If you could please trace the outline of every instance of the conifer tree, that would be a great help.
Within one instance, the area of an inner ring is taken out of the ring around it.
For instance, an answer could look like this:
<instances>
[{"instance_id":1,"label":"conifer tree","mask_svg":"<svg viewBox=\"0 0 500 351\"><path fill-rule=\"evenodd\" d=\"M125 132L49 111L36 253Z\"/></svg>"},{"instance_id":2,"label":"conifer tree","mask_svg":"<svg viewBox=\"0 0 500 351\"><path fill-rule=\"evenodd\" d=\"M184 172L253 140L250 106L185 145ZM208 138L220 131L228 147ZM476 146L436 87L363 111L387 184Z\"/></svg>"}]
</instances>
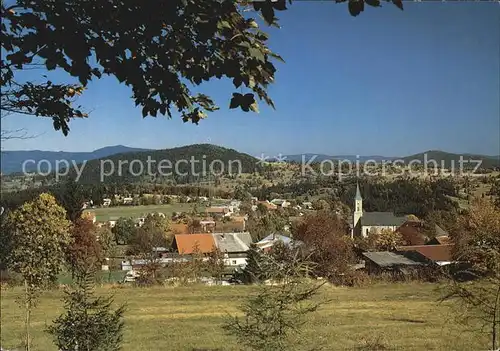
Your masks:
<instances>
[{"instance_id":1,"label":"conifer tree","mask_svg":"<svg viewBox=\"0 0 500 351\"><path fill-rule=\"evenodd\" d=\"M249 249L247 252L247 264L243 272L243 278L246 284L258 283L260 282L263 274L264 257L255 244L251 244Z\"/></svg>"},{"instance_id":2,"label":"conifer tree","mask_svg":"<svg viewBox=\"0 0 500 351\"><path fill-rule=\"evenodd\" d=\"M83 277L79 277L75 288L67 291L64 300L66 311L55 320L52 325L47 328L47 332L53 336L55 343L59 350L72 351L114 351L119 350L123 336L123 315L125 311L125 306L123 305L114 310L112 309L113 297L95 297L93 289L93 274L89 272Z\"/></svg>"}]
</instances>

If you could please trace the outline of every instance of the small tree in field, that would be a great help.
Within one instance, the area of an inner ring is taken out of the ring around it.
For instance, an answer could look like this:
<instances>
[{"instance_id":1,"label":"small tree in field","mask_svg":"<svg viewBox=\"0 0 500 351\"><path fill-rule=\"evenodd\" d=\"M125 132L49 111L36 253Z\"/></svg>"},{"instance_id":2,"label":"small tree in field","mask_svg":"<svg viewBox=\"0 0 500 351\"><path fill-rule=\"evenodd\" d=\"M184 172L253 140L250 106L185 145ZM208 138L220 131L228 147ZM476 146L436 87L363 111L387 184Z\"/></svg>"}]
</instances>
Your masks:
<instances>
[{"instance_id":1,"label":"small tree in field","mask_svg":"<svg viewBox=\"0 0 500 351\"><path fill-rule=\"evenodd\" d=\"M492 350L497 350L499 346L500 332L500 213L491 202L483 199L476 199L469 209L469 213L459 219L459 231L454 235L455 247L454 255L457 261L468 262L472 267L463 272L476 278L473 282L463 283L452 280L441 300L453 299L457 301L460 313L464 318L461 322L480 321L483 325L483 330L487 330L490 337Z\"/></svg>"},{"instance_id":2,"label":"small tree in field","mask_svg":"<svg viewBox=\"0 0 500 351\"><path fill-rule=\"evenodd\" d=\"M323 302L312 301L313 297L318 293L320 288L325 283L316 283L306 279L311 269L311 263L305 260L301 260L297 252L287 263L276 261L272 255L266 256L266 276L276 283L272 285L259 284L257 293L247 299L240 309L245 317L229 317L224 325L224 329L237 338L240 343L250 350L269 351L277 351L292 350L295 345L291 337L300 333L305 321L305 316L317 310Z\"/></svg>"},{"instance_id":3,"label":"small tree in field","mask_svg":"<svg viewBox=\"0 0 500 351\"><path fill-rule=\"evenodd\" d=\"M251 244L249 249L247 252L247 263L242 273L243 280L246 284L259 283L263 275L263 253L259 250L255 244Z\"/></svg>"},{"instance_id":4,"label":"small tree in field","mask_svg":"<svg viewBox=\"0 0 500 351\"><path fill-rule=\"evenodd\" d=\"M109 226L104 226L97 229L96 235L99 242L101 246L104 256L108 258L116 256L118 254L117 249L116 239L114 234Z\"/></svg>"},{"instance_id":5,"label":"small tree in field","mask_svg":"<svg viewBox=\"0 0 500 351\"><path fill-rule=\"evenodd\" d=\"M208 257L206 264L207 268L210 273L216 280L217 284L221 281L225 266L224 261L224 255L218 248L214 246Z\"/></svg>"},{"instance_id":6,"label":"small tree in field","mask_svg":"<svg viewBox=\"0 0 500 351\"><path fill-rule=\"evenodd\" d=\"M12 250L9 256L9 268L21 274L24 281L24 294L23 303L25 310L25 350L30 351L30 322L32 309L36 302L40 290L55 282L61 266L64 262L64 253L71 240L69 233L70 223L66 218L66 211L56 203L55 198L51 195L44 193L33 201L26 203L16 210L10 213L8 219L8 227L12 234Z\"/></svg>"},{"instance_id":7,"label":"small tree in field","mask_svg":"<svg viewBox=\"0 0 500 351\"><path fill-rule=\"evenodd\" d=\"M47 328L47 332L52 335L59 350L76 351L119 351L123 336L123 316L125 309L123 305L114 310L112 308L113 298L94 297L92 282L93 274L88 272L86 276L79 276L78 281L74 289L66 291L66 295L64 299L66 311L55 320L52 325Z\"/></svg>"},{"instance_id":8,"label":"small tree in field","mask_svg":"<svg viewBox=\"0 0 500 351\"><path fill-rule=\"evenodd\" d=\"M190 270L193 278L196 282L200 278L203 268L204 263L203 260L204 256L200 249L199 243L195 242L193 246L191 255Z\"/></svg>"},{"instance_id":9,"label":"small tree in field","mask_svg":"<svg viewBox=\"0 0 500 351\"><path fill-rule=\"evenodd\" d=\"M101 244L98 241L96 235L97 227L88 219L79 218L75 220L74 224L71 230L72 241L66 252L66 259L71 271L73 277L80 275L85 276L92 271L96 271L103 261L103 253Z\"/></svg>"},{"instance_id":10,"label":"small tree in field","mask_svg":"<svg viewBox=\"0 0 500 351\"><path fill-rule=\"evenodd\" d=\"M128 218L120 217L116 222L116 223L112 230L115 235L116 240L117 244L129 244L135 236L136 229L134 221L132 218Z\"/></svg>"}]
</instances>

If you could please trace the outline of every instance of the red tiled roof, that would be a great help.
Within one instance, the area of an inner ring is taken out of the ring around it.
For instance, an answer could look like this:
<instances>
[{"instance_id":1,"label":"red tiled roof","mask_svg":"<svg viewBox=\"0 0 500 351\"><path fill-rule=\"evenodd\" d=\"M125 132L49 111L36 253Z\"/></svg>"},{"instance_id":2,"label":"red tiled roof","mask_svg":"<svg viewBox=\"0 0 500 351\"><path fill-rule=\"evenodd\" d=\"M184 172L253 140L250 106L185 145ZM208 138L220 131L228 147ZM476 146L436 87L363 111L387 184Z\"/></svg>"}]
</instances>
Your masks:
<instances>
[{"instance_id":1,"label":"red tiled roof","mask_svg":"<svg viewBox=\"0 0 500 351\"><path fill-rule=\"evenodd\" d=\"M446 244L444 245L422 245L406 246L402 246L397 248L398 251L415 251L420 253L420 254L433 261L453 261L452 256L452 251L454 244Z\"/></svg>"},{"instance_id":2,"label":"red tiled roof","mask_svg":"<svg viewBox=\"0 0 500 351\"><path fill-rule=\"evenodd\" d=\"M211 253L215 245L215 242L211 234L179 234L175 235L173 244L179 253L180 254L189 254L193 253L193 249L197 244L201 254L202 253Z\"/></svg>"},{"instance_id":3,"label":"red tiled roof","mask_svg":"<svg viewBox=\"0 0 500 351\"><path fill-rule=\"evenodd\" d=\"M259 201L258 203L263 205L268 209L277 209L277 206L276 205L271 203L267 201Z\"/></svg>"},{"instance_id":4,"label":"red tiled roof","mask_svg":"<svg viewBox=\"0 0 500 351\"><path fill-rule=\"evenodd\" d=\"M451 240L449 236L437 236L433 239L436 241L440 244L443 245L451 244Z\"/></svg>"},{"instance_id":5,"label":"red tiled roof","mask_svg":"<svg viewBox=\"0 0 500 351\"><path fill-rule=\"evenodd\" d=\"M423 233L424 229L423 225L419 222L415 221L407 221L401 225L396 231L400 233L403 239L407 245L425 245L427 236Z\"/></svg>"}]
</instances>

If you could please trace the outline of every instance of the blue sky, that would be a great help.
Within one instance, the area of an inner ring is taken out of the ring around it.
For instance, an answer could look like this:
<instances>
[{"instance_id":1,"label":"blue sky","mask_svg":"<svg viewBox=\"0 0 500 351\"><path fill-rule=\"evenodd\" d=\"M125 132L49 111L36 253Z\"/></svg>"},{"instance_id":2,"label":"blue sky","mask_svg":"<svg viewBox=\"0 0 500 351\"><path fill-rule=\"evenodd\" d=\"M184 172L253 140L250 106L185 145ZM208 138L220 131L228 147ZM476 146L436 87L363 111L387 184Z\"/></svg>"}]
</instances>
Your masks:
<instances>
[{"instance_id":1,"label":"blue sky","mask_svg":"<svg viewBox=\"0 0 500 351\"><path fill-rule=\"evenodd\" d=\"M229 110L230 84L215 81L202 86L199 90L214 97L221 108L198 125L184 123L178 118L142 118L140 109L135 108L129 88L122 86L112 77L92 82L79 102L92 112L88 119L72 122L70 135L66 137L52 129L51 120L24 116L10 116L2 121L2 129L26 128L30 134L38 134L36 139L7 141L2 148L9 150L26 149L89 151L105 146L121 144L129 146L160 149L195 143L211 143L234 148L255 155L309 153L401 156L432 149L461 153L500 154L500 7L498 3L450 2L405 3L405 11L401 12L389 3L378 9L369 8L357 18L349 16L346 5L329 2L295 2L288 11L278 13L283 28L272 31L270 47L285 58L286 64L277 63L276 83L268 90L277 107L275 111L260 105L260 114Z\"/></svg>"}]
</instances>

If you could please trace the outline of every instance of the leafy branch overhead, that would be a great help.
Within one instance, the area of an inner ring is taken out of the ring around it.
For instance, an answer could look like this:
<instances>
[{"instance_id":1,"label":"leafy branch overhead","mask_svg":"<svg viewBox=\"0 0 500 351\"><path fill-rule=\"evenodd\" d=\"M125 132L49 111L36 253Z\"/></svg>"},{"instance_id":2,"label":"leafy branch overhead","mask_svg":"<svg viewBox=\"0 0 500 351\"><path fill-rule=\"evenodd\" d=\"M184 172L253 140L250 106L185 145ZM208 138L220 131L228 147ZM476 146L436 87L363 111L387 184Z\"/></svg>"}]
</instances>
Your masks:
<instances>
[{"instance_id":1,"label":"leafy branch overhead","mask_svg":"<svg viewBox=\"0 0 500 351\"><path fill-rule=\"evenodd\" d=\"M233 94L231 108L239 107L245 111L258 111L257 98L274 108L273 102L267 93L267 86L273 82L276 69L273 62L284 60L268 47L269 36L260 29L256 20L248 17L247 10L254 10L268 25L279 26L274 12L287 10L287 1L197 0L142 1L130 0L125 2L92 0L84 1L71 0L47 1L17 0L14 5L7 6L3 1L0 9L2 13L1 36L2 45L1 76L2 96L7 96L10 111L54 118L54 127L67 135L69 118L87 116L78 108L72 107L71 92L86 87L89 81L107 75L115 76L118 80L131 88L136 105L141 106L143 116L167 115L172 118L172 112L179 112L184 121L196 123L218 108L210 96L194 91L201 84L214 78L230 78L236 88L248 90L245 94ZM18 72L34 68L58 69L79 80L80 85L56 85L46 82L38 85L19 82ZM357 16L363 9L365 1L349 1L349 12ZM371 6L380 6L379 0L365 0ZM402 8L401 2L394 0L395 5Z\"/></svg>"}]
</instances>

